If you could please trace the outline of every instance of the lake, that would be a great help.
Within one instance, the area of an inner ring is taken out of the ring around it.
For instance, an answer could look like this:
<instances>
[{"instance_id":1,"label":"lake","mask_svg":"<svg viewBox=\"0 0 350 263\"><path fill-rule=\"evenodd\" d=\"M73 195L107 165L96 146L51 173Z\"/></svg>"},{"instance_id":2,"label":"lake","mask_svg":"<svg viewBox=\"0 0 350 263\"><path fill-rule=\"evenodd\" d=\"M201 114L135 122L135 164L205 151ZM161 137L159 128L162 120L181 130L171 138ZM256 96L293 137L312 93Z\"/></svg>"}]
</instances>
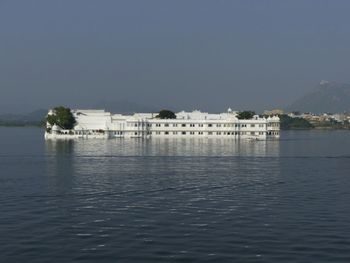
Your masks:
<instances>
[{"instance_id":1,"label":"lake","mask_svg":"<svg viewBox=\"0 0 350 263\"><path fill-rule=\"evenodd\" d=\"M36 128L0 128L0 262L273 262L350 262L350 131L284 131L278 141L237 141L229 139L129 139L61 141L44 141L43 130Z\"/></svg>"}]
</instances>

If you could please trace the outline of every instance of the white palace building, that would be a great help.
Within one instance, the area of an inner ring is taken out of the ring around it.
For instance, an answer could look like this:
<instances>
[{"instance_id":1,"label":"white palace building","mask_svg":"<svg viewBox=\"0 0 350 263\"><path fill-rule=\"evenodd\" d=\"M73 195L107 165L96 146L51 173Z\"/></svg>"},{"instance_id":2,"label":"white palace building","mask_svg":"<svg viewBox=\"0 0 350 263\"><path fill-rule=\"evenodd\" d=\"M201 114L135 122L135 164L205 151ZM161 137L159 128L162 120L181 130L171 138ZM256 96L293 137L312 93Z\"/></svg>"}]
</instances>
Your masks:
<instances>
[{"instance_id":1,"label":"white palace building","mask_svg":"<svg viewBox=\"0 0 350 263\"><path fill-rule=\"evenodd\" d=\"M266 118L255 115L252 119L244 120L237 118L237 112L228 109L227 113L213 114L199 111L187 112L183 111L176 113L176 119L161 119L156 117L158 113L136 113L132 115L112 114L103 110L71 110L77 122L73 130L65 130L58 126L47 124L47 130L45 133L45 139L64 139L87 138L129 138L178 137L182 138L189 137L215 138L254 139L264 140L270 138L279 138L280 132L280 119L276 116ZM50 110L49 115L53 113Z\"/></svg>"}]
</instances>

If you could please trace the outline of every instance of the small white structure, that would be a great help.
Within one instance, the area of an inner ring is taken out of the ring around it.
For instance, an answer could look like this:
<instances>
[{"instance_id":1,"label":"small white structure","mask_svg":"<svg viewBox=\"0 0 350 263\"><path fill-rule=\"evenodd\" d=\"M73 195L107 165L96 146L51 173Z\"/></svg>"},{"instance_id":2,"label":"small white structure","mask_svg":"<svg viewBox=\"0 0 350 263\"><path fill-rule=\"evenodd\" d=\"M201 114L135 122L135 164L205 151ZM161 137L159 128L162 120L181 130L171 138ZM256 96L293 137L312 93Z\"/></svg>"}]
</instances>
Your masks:
<instances>
[{"instance_id":1,"label":"small white structure","mask_svg":"<svg viewBox=\"0 0 350 263\"><path fill-rule=\"evenodd\" d=\"M76 124L73 130L64 130L56 125L47 124L47 130L45 134L45 139L72 138L140 138L163 137L205 137L210 138L214 137L258 139L264 140L268 138L279 138L280 132L280 119L276 116L266 118L255 115L252 119L246 120L241 120L237 118L237 112L233 111L229 108L226 113L212 114L196 110L192 112L188 112L182 111L176 114L176 119L163 119L157 118L158 113L136 113L132 115L112 114L103 110L71 110L76 120ZM48 114L53 114L50 110Z\"/></svg>"}]
</instances>

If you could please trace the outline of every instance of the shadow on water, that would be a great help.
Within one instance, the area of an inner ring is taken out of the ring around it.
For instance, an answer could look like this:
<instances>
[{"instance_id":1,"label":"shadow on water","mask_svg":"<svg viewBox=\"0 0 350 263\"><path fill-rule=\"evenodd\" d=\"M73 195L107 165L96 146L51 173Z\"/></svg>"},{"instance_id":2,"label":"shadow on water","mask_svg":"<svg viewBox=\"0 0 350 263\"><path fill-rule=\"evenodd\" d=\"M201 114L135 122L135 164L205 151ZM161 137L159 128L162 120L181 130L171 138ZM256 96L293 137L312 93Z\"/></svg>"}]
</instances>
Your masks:
<instances>
[{"instance_id":1,"label":"shadow on water","mask_svg":"<svg viewBox=\"0 0 350 263\"><path fill-rule=\"evenodd\" d=\"M47 171L46 173L48 176L53 178L53 183L52 187L57 190L64 192L68 191L72 186L76 171L75 168L75 142L71 140L63 141L58 140L54 141L49 140L45 142L45 147L47 158L48 158L46 163L47 167Z\"/></svg>"},{"instance_id":2,"label":"shadow on water","mask_svg":"<svg viewBox=\"0 0 350 263\"><path fill-rule=\"evenodd\" d=\"M75 141L71 140L48 140L44 142L46 143L46 151L51 154L58 155L70 154L74 153L74 149Z\"/></svg>"}]
</instances>

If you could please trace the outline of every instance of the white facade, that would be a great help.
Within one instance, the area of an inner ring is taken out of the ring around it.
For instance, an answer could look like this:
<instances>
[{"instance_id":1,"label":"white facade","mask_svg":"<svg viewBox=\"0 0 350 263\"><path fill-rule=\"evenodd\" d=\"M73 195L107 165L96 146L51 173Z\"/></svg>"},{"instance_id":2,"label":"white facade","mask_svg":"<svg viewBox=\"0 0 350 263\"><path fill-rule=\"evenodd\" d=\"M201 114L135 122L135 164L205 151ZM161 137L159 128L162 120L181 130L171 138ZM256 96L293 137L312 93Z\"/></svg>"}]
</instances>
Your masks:
<instances>
[{"instance_id":1,"label":"white facade","mask_svg":"<svg viewBox=\"0 0 350 263\"><path fill-rule=\"evenodd\" d=\"M226 113L212 114L198 111L188 112L183 111L176 114L177 119L162 119L156 118L157 113L136 113L132 115L112 114L103 110L71 110L76 120L76 124L73 130L63 130L56 125L52 127L47 123L48 130L45 134L45 139L68 138L139 138L162 137L202 137L207 138L218 137L233 138L237 139L241 138L256 139L279 138L280 130L279 117L274 117L262 118L256 115L250 120L239 120L236 113L229 109ZM52 114L51 110L48 114Z\"/></svg>"}]
</instances>

